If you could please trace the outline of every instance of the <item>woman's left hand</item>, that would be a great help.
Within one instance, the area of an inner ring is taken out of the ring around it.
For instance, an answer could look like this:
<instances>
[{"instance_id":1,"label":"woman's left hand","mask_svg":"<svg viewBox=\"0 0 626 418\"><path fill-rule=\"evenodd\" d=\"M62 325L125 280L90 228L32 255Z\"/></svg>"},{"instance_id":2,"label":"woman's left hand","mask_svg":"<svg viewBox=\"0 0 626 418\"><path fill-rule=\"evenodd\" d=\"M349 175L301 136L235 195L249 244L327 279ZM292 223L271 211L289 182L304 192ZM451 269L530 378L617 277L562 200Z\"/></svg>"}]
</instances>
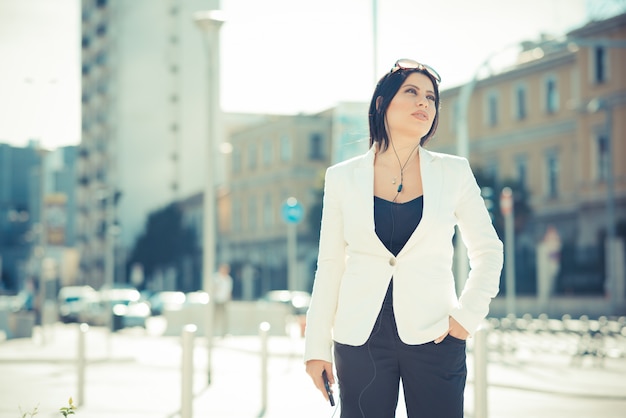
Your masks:
<instances>
[{"instance_id":1,"label":"woman's left hand","mask_svg":"<svg viewBox=\"0 0 626 418\"><path fill-rule=\"evenodd\" d=\"M449 319L449 327L447 331L441 336L434 340L435 344L439 344L441 342L445 339L447 335L451 335L453 337L458 339L465 340L469 337L469 333L460 323L450 316Z\"/></svg>"}]
</instances>

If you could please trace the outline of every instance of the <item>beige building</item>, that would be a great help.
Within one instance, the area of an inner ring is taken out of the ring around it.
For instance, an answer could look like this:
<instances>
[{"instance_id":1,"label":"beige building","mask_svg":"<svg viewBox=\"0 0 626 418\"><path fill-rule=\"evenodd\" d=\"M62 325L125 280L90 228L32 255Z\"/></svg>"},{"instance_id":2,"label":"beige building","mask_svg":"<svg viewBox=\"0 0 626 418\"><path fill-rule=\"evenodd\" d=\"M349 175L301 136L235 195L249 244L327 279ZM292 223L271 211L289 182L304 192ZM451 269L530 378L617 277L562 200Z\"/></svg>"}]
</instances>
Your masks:
<instances>
[{"instance_id":1,"label":"beige building","mask_svg":"<svg viewBox=\"0 0 626 418\"><path fill-rule=\"evenodd\" d=\"M526 42L513 67L479 79L473 87L468 106L469 157L478 177L498 190L504 185L512 185L514 190L524 189L528 194L527 202L530 212L524 219L516 219L518 276L518 289L533 291L535 269L535 249L551 226L557 229L561 242L560 271L554 290L563 293L601 293L606 289L605 242L610 215L614 220L611 226L623 244L626 233L626 70L626 13L600 22L592 22L567 34L567 40L542 39L538 42ZM463 86L442 91L442 115L437 135L428 148L457 154L457 119ZM623 301L624 247L620 246L613 265L620 281Z\"/></svg>"},{"instance_id":2,"label":"beige building","mask_svg":"<svg viewBox=\"0 0 626 418\"><path fill-rule=\"evenodd\" d=\"M304 209L304 218L297 225L297 272L299 287L304 289L310 285L316 257L317 233L310 225L310 216L315 217L316 206L320 203L319 193L323 183L323 174L330 161L331 153L331 118L323 114L313 115L276 116L263 123L233 133L229 138L232 148L228 169L229 176L226 193L221 195L218 207L219 218L217 259L231 263L234 276L253 281L253 294L257 295L271 289L287 288L287 224L281 214L281 208L289 197L295 197Z\"/></svg>"}]
</instances>

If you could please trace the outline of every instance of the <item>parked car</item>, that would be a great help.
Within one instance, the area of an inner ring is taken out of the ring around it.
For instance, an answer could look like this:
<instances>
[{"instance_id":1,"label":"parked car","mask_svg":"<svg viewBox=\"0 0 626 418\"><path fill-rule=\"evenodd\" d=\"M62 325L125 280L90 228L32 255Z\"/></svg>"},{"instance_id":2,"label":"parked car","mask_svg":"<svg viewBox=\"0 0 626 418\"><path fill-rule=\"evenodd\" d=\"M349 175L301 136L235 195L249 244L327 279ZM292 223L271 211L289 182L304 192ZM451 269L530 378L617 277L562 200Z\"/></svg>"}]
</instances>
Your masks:
<instances>
[{"instance_id":1,"label":"parked car","mask_svg":"<svg viewBox=\"0 0 626 418\"><path fill-rule=\"evenodd\" d=\"M98 326L105 326L110 324L115 328L120 328L119 320L114 325L110 322L115 320L115 310L117 306L127 306L134 303L138 303L141 297L139 291L132 287L106 287L97 292L97 298L90 299L84 302L83 310L79 313L79 321Z\"/></svg>"},{"instance_id":2,"label":"parked car","mask_svg":"<svg viewBox=\"0 0 626 418\"><path fill-rule=\"evenodd\" d=\"M185 293L178 291L158 291L148 298L152 315L162 315L165 310L178 310L182 309L186 299Z\"/></svg>"},{"instance_id":3,"label":"parked car","mask_svg":"<svg viewBox=\"0 0 626 418\"><path fill-rule=\"evenodd\" d=\"M306 316L311 300L311 293L304 291L273 290L268 292L263 296L262 300L286 304L290 307L291 317L287 320L292 324L297 325L297 332L300 336L304 336L306 324Z\"/></svg>"},{"instance_id":4,"label":"parked car","mask_svg":"<svg viewBox=\"0 0 626 418\"><path fill-rule=\"evenodd\" d=\"M274 290L268 292L263 296L262 300L273 302L278 302L287 304L290 306L292 314L297 315L305 315L309 306L311 298L311 294L305 291Z\"/></svg>"},{"instance_id":5,"label":"parked car","mask_svg":"<svg viewBox=\"0 0 626 418\"><path fill-rule=\"evenodd\" d=\"M122 328L135 327L139 327L146 328L146 321L149 316L150 318L151 312L150 305L145 301L133 301L127 304L118 304L113 307L113 330L117 330Z\"/></svg>"},{"instance_id":6,"label":"parked car","mask_svg":"<svg viewBox=\"0 0 626 418\"><path fill-rule=\"evenodd\" d=\"M131 303L139 301L141 296L138 290L132 287L114 287L112 288L105 288L100 290L100 297L102 302L108 304L111 308L118 304L127 305Z\"/></svg>"},{"instance_id":7,"label":"parked car","mask_svg":"<svg viewBox=\"0 0 626 418\"><path fill-rule=\"evenodd\" d=\"M81 320L81 314L86 311L88 306L95 301L99 300L98 292L90 286L85 285L83 286L66 286L61 288L58 294L58 314L61 321L66 323L73 322L77 322Z\"/></svg>"},{"instance_id":8,"label":"parked car","mask_svg":"<svg viewBox=\"0 0 626 418\"><path fill-rule=\"evenodd\" d=\"M204 291L194 291L192 292L188 292L185 296L185 300L184 305L205 305L209 303L210 297L208 293Z\"/></svg>"}]
</instances>

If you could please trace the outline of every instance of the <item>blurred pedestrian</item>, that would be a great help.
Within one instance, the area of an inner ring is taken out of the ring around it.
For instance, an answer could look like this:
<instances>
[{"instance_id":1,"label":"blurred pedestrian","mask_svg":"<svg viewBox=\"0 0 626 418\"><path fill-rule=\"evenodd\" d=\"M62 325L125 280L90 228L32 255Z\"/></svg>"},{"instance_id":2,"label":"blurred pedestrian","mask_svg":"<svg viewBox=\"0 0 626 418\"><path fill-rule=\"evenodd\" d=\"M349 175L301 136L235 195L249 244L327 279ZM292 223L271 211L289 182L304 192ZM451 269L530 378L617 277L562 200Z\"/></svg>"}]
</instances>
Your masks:
<instances>
[{"instance_id":1,"label":"blurred pedestrian","mask_svg":"<svg viewBox=\"0 0 626 418\"><path fill-rule=\"evenodd\" d=\"M487 315L491 299L497 294L503 259L503 247L495 232L469 163L465 158L427 151L424 146L435 133L439 120L439 74L430 67L412 60L402 59L377 84L369 107L370 150L365 154L330 167L326 173L318 262L311 303L307 316L305 351L306 368L315 385L328 400L322 377L324 370L331 384L335 383L333 368L333 352L339 387L342 418L383 418L395 416L401 380L408 417L463 418L463 396L466 378L466 339ZM471 268L460 297L456 293L452 269L455 225L459 227L468 253Z\"/></svg>"},{"instance_id":2,"label":"blurred pedestrian","mask_svg":"<svg viewBox=\"0 0 626 418\"><path fill-rule=\"evenodd\" d=\"M228 304L232 298L233 280L230 274L230 264L222 263L213 277L212 288L212 292L211 296L213 301L214 311L214 316L213 320L214 328L214 335L223 336L228 333Z\"/></svg>"}]
</instances>

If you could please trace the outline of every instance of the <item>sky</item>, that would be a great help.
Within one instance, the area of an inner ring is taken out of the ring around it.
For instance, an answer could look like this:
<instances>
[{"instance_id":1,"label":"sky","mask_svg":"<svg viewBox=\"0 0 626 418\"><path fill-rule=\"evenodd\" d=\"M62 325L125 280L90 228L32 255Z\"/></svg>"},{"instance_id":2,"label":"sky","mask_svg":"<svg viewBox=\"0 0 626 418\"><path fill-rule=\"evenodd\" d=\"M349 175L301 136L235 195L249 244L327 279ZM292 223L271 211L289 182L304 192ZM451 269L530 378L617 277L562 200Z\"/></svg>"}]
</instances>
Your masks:
<instances>
[{"instance_id":1,"label":"sky","mask_svg":"<svg viewBox=\"0 0 626 418\"><path fill-rule=\"evenodd\" d=\"M324 110L344 101L369 101L376 80L391 68L397 58L411 58L433 66L442 76L442 90L468 82L489 56L506 57L521 40L538 40L541 33L558 36L587 23L590 0L377 0L377 60L374 66L373 0L220 0L226 19L221 31L221 104L224 112L277 113L312 113ZM30 138L37 138L46 149L78 144L80 140L80 0L0 0L0 142L24 147ZM243 56L250 66L240 65ZM596 0L594 8L604 1Z\"/></svg>"}]
</instances>

